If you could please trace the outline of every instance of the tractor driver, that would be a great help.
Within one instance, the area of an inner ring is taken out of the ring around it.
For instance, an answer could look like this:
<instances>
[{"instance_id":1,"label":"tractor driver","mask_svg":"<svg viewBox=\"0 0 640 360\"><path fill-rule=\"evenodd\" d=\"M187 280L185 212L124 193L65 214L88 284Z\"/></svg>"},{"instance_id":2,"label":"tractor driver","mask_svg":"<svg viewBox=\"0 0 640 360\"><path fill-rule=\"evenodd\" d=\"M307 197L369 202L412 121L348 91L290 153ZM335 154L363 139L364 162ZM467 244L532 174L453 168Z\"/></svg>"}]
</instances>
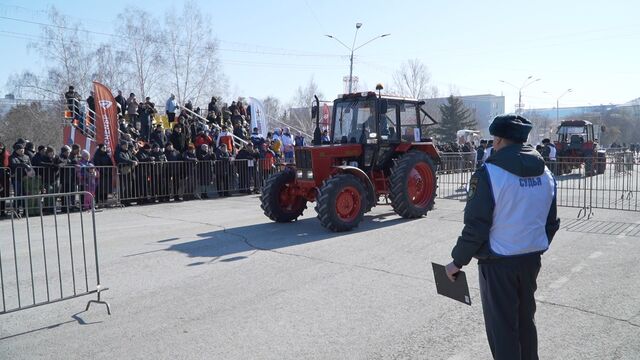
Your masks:
<instances>
[{"instance_id":1,"label":"tractor driver","mask_svg":"<svg viewBox=\"0 0 640 360\"><path fill-rule=\"evenodd\" d=\"M364 124L364 130L365 142L370 132L376 132L375 124L376 120L375 113L375 108L371 107L369 116ZM381 114L378 119L378 126L377 128L381 136L389 136L390 132L388 124L389 120L390 121L389 117L385 114Z\"/></svg>"}]
</instances>

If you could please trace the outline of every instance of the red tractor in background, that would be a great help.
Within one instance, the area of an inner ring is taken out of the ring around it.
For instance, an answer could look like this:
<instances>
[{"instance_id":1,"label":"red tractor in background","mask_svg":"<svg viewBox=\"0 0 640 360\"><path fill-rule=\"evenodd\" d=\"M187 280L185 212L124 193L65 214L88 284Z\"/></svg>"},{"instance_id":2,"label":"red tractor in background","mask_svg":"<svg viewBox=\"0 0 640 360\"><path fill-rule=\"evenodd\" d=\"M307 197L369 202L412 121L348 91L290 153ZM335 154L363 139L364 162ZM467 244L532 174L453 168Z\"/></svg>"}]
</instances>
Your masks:
<instances>
[{"instance_id":1,"label":"red tractor in background","mask_svg":"<svg viewBox=\"0 0 640 360\"><path fill-rule=\"evenodd\" d=\"M317 217L325 228L338 232L351 230L361 222L364 214L377 204L381 196L387 197L396 213L405 218L417 218L425 215L433 206L437 188L435 167L440 161L439 153L430 139L426 137L426 127L437 122L423 109L424 101L381 95L382 86L378 85L375 92L346 94L334 101L332 121L329 131L329 141L321 139L319 101L316 96L311 116L317 121L312 146L295 148L295 163L268 178L261 195L261 206L266 216L277 222L290 222L301 216L308 202L316 202Z\"/></svg>"},{"instance_id":2,"label":"red tractor in background","mask_svg":"<svg viewBox=\"0 0 640 360\"><path fill-rule=\"evenodd\" d=\"M557 140L554 144L557 151L555 170L556 175L562 175L571 173L573 169L579 168L584 164L586 177L605 173L606 167L606 154L604 150L599 148L594 132L594 127L591 122L583 120L567 120L560 123L557 132Z\"/></svg>"}]
</instances>

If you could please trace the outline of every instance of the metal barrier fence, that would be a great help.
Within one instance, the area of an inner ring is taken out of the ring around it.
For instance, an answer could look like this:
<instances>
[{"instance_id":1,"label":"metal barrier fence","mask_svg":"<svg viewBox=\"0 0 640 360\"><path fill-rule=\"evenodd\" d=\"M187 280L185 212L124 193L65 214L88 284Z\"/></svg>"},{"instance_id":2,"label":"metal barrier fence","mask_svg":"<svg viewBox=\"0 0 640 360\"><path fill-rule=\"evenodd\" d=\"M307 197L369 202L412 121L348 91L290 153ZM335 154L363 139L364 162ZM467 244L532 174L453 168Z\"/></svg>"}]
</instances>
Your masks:
<instances>
[{"instance_id":1,"label":"metal barrier fence","mask_svg":"<svg viewBox=\"0 0 640 360\"><path fill-rule=\"evenodd\" d=\"M592 164L588 161L587 164L581 163L581 159L564 159L560 162L554 162L547 165L556 175L558 200L558 206L573 207L582 209L578 216L591 216L593 209L604 209L634 211L640 211L640 166L637 160L631 152L620 152L606 157L606 162Z\"/></svg>"},{"instance_id":2,"label":"metal barrier fence","mask_svg":"<svg viewBox=\"0 0 640 360\"><path fill-rule=\"evenodd\" d=\"M268 177L278 169L263 161L247 160L216 160L214 161L195 161L140 163L135 167L127 166L119 166L118 171L117 187L119 191L118 198L121 203L127 204L133 201L142 202L159 200L164 201L184 199L217 197L229 196L231 192L248 193L259 191Z\"/></svg>"},{"instance_id":3,"label":"metal barrier fence","mask_svg":"<svg viewBox=\"0 0 640 360\"><path fill-rule=\"evenodd\" d=\"M603 158L584 161L582 158L566 158L561 161L547 163L548 168L555 174L557 185L557 206L580 208L579 216L591 216L593 209L603 209L633 211L640 211L640 159L636 153L629 151L619 151L609 153ZM476 167L475 153L441 153L441 163L438 169L438 198L466 200L468 182Z\"/></svg>"},{"instance_id":4,"label":"metal barrier fence","mask_svg":"<svg viewBox=\"0 0 640 360\"><path fill-rule=\"evenodd\" d=\"M101 286L95 223L95 211L92 205L88 212L72 213L69 208L60 214L56 212L47 217L43 216L43 207L57 197L67 197L67 203L71 202L71 197L84 197L92 200L92 194L85 192L73 192L66 194L44 194L2 198L11 204L10 221L0 221L0 287L2 298L2 306L0 314L4 314L43 305L97 293L97 299L87 302L86 311L94 303L104 304L110 314L109 304L101 299L101 292L108 289ZM17 216L19 209L24 209L22 219ZM29 208L38 209L36 216Z\"/></svg>"},{"instance_id":5,"label":"metal barrier fence","mask_svg":"<svg viewBox=\"0 0 640 360\"><path fill-rule=\"evenodd\" d=\"M227 196L233 192L246 193L259 192L268 176L280 169L268 160L237 160L225 160L207 161L147 162L132 166L125 165L88 167L78 166L48 167L35 167L33 172L19 171L10 176L7 170L0 174L0 213L12 210L12 203L5 203L2 197L47 194L67 194L78 191L85 191L91 194L97 206L107 206L154 201L160 201ZM43 214L50 214L61 209L78 210L82 208L89 209L92 202L80 194L72 197L62 196L49 197L42 207ZM36 212L40 209L25 208L29 211Z\"/></svg>"},{"instance_id":6,"label":"metal barrier fence","mask_svg":"<svg viewBox=\"0 0 640 360\"><path fill-rule=\"evenodd\" d=\"M437 169L438 185L437 194L439 198L452 199L466 199L467 193L467 186L471 176L477 167L476 156L476 152L456 153L443 153L440 153L441 161Z\"/></svg>"}]
</instances>

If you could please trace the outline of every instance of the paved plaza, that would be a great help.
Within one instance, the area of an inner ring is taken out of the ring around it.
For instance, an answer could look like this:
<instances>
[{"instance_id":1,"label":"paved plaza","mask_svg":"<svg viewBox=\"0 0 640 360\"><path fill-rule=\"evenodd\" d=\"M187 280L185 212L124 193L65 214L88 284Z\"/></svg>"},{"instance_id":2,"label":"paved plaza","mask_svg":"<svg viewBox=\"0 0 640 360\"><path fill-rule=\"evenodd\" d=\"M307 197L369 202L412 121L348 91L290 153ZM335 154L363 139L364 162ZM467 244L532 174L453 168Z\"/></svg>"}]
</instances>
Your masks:
<instances>
[{"instance_id":1,"label":"paved plaza","mask_svg":"<svg viewBox=\"0 0 640 360\"><path fill-rule=\"evenodd\" d=\"M462 227L463 201L438 199L435 209L424 218L411 221L399 218L388 206L376 206L355 231L338 234L322 229L311 207L299 221L289 224L271 223L261 212L257 196L249 196L104 210L96 215L102 283L110 289L103 294L113 308L111 317L100 304L83 312L88 296L0 316L0 359L490 359L490 355L484 331L475 260L466 269L471 287L472 307L436 295L430 261L448 263L450 251ZM577 209L559 208L562 227L544 258L537 291L540 355L542 359L640 359L640 273L637 269L640 253L640 224L638 213L598 210L590 220L576 220ZM10 223L4 220L0 225L4 237Z\"/></svg>"}]
</instances>

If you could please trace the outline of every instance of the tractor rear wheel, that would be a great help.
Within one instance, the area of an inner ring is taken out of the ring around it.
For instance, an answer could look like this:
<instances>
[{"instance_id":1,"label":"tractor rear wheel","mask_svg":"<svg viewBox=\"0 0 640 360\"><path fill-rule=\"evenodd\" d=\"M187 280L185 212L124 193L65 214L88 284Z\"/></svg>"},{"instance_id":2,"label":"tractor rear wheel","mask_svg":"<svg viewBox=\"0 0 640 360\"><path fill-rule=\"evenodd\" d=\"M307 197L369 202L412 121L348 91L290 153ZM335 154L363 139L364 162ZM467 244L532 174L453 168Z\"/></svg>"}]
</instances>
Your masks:
<instances>
[{"instance_id":1,"label":"tractor rear wheel","mask_svg":"<svg viewBox=\"0 0 640 360\"><path fill-rule=\"evenodd\" d=\"M306 205L307 201L304 197L294 194L291 186L295 180L295 172L291 170L285 170L269 176L261 192L260 201L264 214L272 220L278 222L291 222L299 217L307 207Z\"/></svg>"},{"instance_id":2,"label":"tractor rear wheel","mask_svg":"<svg viewBox=\"0 0 640 360\"><path fill-rule=\"evenodd\" d=\"M319 190L316 202L316 206L317 216L320 221L322 226L332 231L338 232L347 231L357 227L362 220L365 211L368 207L368 202L365 188L361 181L356 177L350 174L340 174L326 180L324 184Z\"/></svg>"},{"instance_id":3,"label":"tractor rear wheel","mask_svg":"<svg viewBox=\"0 0 640 360\"><path fill-rule=\"evenodd\" d=\"M424 216L427 212L433 208L436 192L436 182L435 167L431 159L426 153L415 151L404 155L399 159L391 170L390 183L390 193L391 205L396 213L405 218L416 218Z\"/></svg>"}]
</instances>

